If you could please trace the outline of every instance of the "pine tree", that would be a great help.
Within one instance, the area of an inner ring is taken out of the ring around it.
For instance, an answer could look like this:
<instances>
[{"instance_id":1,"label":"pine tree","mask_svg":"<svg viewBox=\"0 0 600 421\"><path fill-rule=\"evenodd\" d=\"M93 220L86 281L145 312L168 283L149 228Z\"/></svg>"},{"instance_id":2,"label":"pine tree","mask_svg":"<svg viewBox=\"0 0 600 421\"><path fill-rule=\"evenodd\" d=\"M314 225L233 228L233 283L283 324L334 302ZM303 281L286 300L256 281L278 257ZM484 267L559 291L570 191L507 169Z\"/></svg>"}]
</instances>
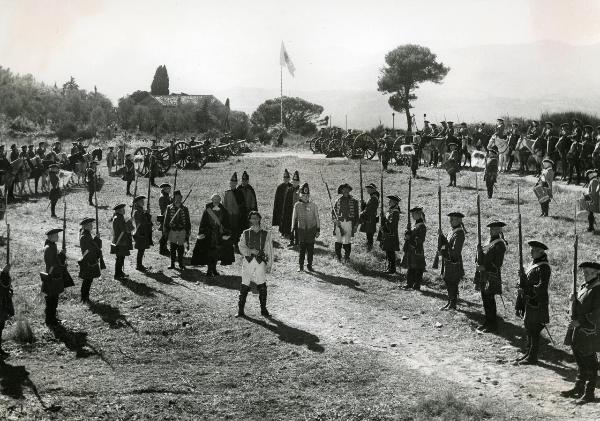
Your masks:
<instances>
[{"instance_id":1,"label":"pine tree","mask_svg":"<svg viewBox=\"0 0 600 421\"><path fill-rule=\"evenodd\" d=\"M151 86L151 95L169 95L169 79L166 67L165 65L160 65L156 70Z\"/></svg>"}]
</instances>

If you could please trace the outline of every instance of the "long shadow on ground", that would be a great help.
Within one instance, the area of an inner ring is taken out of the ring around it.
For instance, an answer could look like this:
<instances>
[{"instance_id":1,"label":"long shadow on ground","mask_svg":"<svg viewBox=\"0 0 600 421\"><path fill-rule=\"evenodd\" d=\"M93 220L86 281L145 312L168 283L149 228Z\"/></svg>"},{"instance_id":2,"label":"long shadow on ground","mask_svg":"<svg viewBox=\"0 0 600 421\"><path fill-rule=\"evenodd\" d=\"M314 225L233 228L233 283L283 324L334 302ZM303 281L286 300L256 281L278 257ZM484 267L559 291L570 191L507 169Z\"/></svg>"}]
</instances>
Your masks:
<instances>
[{"instance_id":1,"label":"long shadow on ground","mask_svg":"<svg viewBox=\"0 0 600 421\"><path fill-rule=\"evenodd\" d=\"M208 286L214 286L227 289L234 290L239 290L241 283L241 276L221 275L220 276L208 277L198 270L188 270L180 273L181 279L185 280L189 282L199 282L204 284Z\"/></svg>"},{"instance_id":2,"label":"long shadow on ground","mask_svg":"<svg viewBox=\"0 0 600 421\"><path fill-rule=\"evenodd\" d=\"M34 395L45 411L56 412L62 408L57 405L46 406L41 397L36 386L30 378L29 373L24 366L15 366L7 364L3 361L0 361L0 393L11 398L20 400L25 399L24 392L24 387L28 387Z\"/></svg>"},{"instance_id":3,"label":"long shadow on ground","mask_svg":"<svg viewBox=\"0 0 600 421\"><path fill-rule=\"evenodd\" d=\"M108 361L104 358L103 354L88 342L87 338L88 332L72 330L61 324L51 327L51 329L56 339L61 342L71 351L75 353L76 358L87 358L91 356L98 356L103 361L112 367Z\"/></svg>"},{"instance_id":4,"label":"long shadow on ground","mask_svg":"<svg viewBox=\"0 0 600 421\"><path fill-rule=\"evenodd\" d=\"M89 304L89 308L93 313L98 315L104 322L108 324L111 329L116 329L121 328L126 326L129 327L135 331L135 329L121 312L118 308L106 303L100 302L92 302Z\"/></svg>"},{"instance_id":5,"label":"long shadow on ground","mask_svg":"<svg viewBox=\"0 0 600 421\"><path fill-rule=\"evenodd\" d=\"M544 343L540 348L539 358L545 362L540 363L539 366L553 371L569 382L575 379L576 370L572 367L566 366L564 362L572 362L573 358L570 354L560 349L555 348L546 338L541 338ZM524 348L526 341L526 332L524 327L515 324L507 320L499 320L499 329L496 335L502 337L511 345L518 348ZM465 310L461 312L470 319L479 323L483 323L484 319L484 315L480 312L474 312Z\"/></svg>"},{"instance_id":6,"label":"long shadow on ground","mask_svg":"<svg viewBox=\"0 0 600 421\"><path fill-rule=\"evenodd\" d=\"M312 272L305 272L314 276L319 279L325 282L335 285L341 285L352 289L358 291L365 293L366 291L358 286L362 285L359 282L346 278L339 276L327 274L317 271Z\"/></svg>"},{"instance_id":7,"label":"long shadow on ground","mask_svg":"<svg viewBox=\"0 0 600 421\"><path fill-rule=\"evenodd\" d=\"M246 315L245 319L266 329L278 335L279 340L285 342L295 345L305 346L311 351L320 353L324 352L324 347L319 343L320 339L315 335L300 329L288 325L274 318L269 318L270 323L264 320L252 318Z\"/></svg>"},{"instance_id":8,"label":"long shadow on ground","mask_svg":"<svg viewBox=\"0 0 600 421\"><path fill-rule=\"evenodd\" d=\"M155 297L158 290L143 283L138 282L129 278L122 278L118 280L123 286L127 288L134 293L138 295L151 298Z\"/></svg>"}]
</instances>

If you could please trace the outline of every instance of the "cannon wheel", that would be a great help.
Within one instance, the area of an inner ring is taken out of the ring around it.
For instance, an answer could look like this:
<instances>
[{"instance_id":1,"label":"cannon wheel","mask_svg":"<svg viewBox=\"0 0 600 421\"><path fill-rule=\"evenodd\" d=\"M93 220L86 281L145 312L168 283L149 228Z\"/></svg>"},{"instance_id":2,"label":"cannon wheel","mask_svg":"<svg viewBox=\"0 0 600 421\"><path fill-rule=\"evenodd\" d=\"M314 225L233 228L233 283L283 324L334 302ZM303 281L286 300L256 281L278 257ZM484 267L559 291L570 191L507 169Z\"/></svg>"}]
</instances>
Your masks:
<instances>
[{"instance_id":1,"label":"cannon wheel","mask_svg":"<svg viewBox=\"0 0 600 421\"><path fill-rule=\"evenodd\" d=\"M193 162L190 151L190 147L188 143L181 141L174 143L174 157L176 168L183 169Z\"/></svg>"},{"instance_id":2,"label":"cannon wheel","mask_svg":"<svg viewBox=\"0 0 600 421\"><path fill-rule=\"evenodd\" d=\"M158 155L156 159L157 159L159 168L161 173L163 175L167 174L171 166L171 159L170 155L169 150L170 149L166 148L162 150L160 150Z\"/></svg>"},{"instance_id":3,"label":"cannon wheel","mask_svg":"<svg viewBox=\"0 0 600 421\"><path fill-rule=\"evenodd\" d=\"M361 154L364 159L372 160L376 155L378 150L378 146L377 142L373 137L366 133L362 133L356 137L353 144L353 148L357 154Z\"/></svg>"},{"instance_id":4,"label":"cannon wheel","mask_svg":"<svg viewBox=\"0 0 600 421\"><path fill-rule=\"evenodd\" d=\"M136 171L138 175L144 177L148 175L149 169L149 158L151 154L151 149L148 147L140 147L134 151L134 163Z\"/></svg>"},{"instance_id":5,"label":"cannon wheel","mask_svg":"<svg viewBox=\"0 0 600 421\"><path fill-rule=\"evenodd\" d=\"M205 152L204 150L198 150L193 152L193 161L198 167L200 169L204 167L208 161L208 156Z\"/></svg>"},{"instance_id":6,"label":"cannon wheel","mask_svg":"<svg viewBox=\"0 0 600 421\"><path fill-rule=\"evenodd\" d=\"M313 137L309 142L309 146L310 150L314 153L317 153L316 144L319 138L318 135L317 137Z\"/></svg>"}]
</instances>

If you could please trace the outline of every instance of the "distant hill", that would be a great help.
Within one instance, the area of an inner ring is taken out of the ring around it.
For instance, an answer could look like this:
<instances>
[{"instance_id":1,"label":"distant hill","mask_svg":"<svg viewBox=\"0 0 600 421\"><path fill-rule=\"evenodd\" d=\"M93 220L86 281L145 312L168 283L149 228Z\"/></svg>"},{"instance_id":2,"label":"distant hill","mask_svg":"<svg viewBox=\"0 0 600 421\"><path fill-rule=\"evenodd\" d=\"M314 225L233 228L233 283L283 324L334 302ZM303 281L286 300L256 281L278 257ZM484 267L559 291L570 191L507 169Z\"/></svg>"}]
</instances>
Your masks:
<instances>
[{"instance_id":1,"label":"distant hill","mask_svg":"<svg viewBox=\"0 0 600 421\"><path fill-rule=\"evenodd\" d=\"M445 114L447 120L491 121L500 115L516 115L535 118L543 111L581 110L594 114L600 107L600 80L598 76L600 65L600 44L588 46L575 46L554 42L540 42L535 44L478 46L438 53L441 60L452 68L443 85L424 84L418 92L419 99L413 111L420 126L424 112L433 120L442 120ZM346 113L351 128L369 128L380 122L391 126L391 109L387 103L387 97L372 89L361 89L357 86L357 90L331 90L286 92L286 95L298 96L324 106L326 114L332 115L334 124L343 126ZM266 99L278 96L279 91L275 85L274 89L237 88L215 92L218 97L231 97L233 107L251 113ZM396 124L406 125L403 117L396 115ZM373 87L378 75L373 74Z\"/></svg>"}]
</instances>

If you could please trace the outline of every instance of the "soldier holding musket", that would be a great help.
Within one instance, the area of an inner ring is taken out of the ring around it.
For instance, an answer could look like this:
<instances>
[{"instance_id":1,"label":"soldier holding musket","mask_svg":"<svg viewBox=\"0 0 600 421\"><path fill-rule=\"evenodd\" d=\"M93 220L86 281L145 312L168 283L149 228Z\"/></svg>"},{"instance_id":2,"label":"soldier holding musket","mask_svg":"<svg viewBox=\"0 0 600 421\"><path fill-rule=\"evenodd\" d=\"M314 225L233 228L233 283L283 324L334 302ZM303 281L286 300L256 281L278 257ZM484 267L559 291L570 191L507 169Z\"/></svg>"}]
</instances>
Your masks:
<instances>
[{"instance_id":1,"label":"soldier holding musket","mask_svg":"<svg viewBox=\"0 0 600 421\"><path fill-rule=\"evenodd\" d=\"M59 166L56 164L51 164L49 167L49 180L51 188L50 189L49 196L51 213L51 217L57 218L56 211L56 205L58 201L61 196L61 193L58 174L59 174Z\"/></svg>"},{"instance_id":2,"label":"soldier holding musket","mask_svg":"<svg viewBox=\"0 0 600 421\"><path fill-rule=\"evenodd\" d=\"M554 177L554 162L548 158L545 158L542 162L542 170L538 178L537 182L536 187L541 187L545 190L545 195L538 197L541 209L541 217L547 217L549 213L550 201L552 200L553 194L552 188Z\"/></svg>"},{"instance_id":3,"label":"soldier holding musket","mask_svg":"<svg viewBox=\"0 0 600 421\"><path fill-rule=\"evenodd\" d=\"M414 220L414 226L410 229L406 230L405 235L405 255L404 259L407 269L406 277L407 283L404 289L408 290L412 289L416 290L420 290L423 277L423 273L425 269L424 244L426 234L425 217L422 208L417 206L410 209L410 215Z\"/></svg>"},{"instance_id":4,"label":"soldier holding musket","mask_svg":"<svg viewBox=\"0 0 600 421\"><path fill-rule=\"evenodd\" d=\"M157 221L159 225L158 231L162 231L164 223L164 216L168 206L173 202L170 196L171 186L169 183L164 183L160 185L161 191L161 195L159 198L159 206L161 214L157 217ZM159 241L159 253L164 256L170 256L170 252L167 246L167 236L163 234Z\"/></svg>"},{"instance_id":5,"label":"soldier holding musket","mask_svg":"<svg viewBox=\"0 0 600 421\"><path fill-rule=\"evenodd\" d=\"M377 238L380 244L381 249L385 251L386 255L387 265L386 272L389 274L396 274L396 252L400 250L400 245L399 241L398 228L400 216L400 211L399 207L400 199L397 195L388 195L388 210L383 216L383 204L382 207L382 216L380 229Z\"/></svg>"},{"instance_id":6,"label":"soldier holding musket","mask_svg":"<svg viewBox=\"0 0 600 421\"><path fill-rule=\"evenodd\" d=\"M585 282L580 288L577 294L572 293L570 298L573 303L573 315L565 341L566 345L571 345L578 369L577 377L574 388L560 393L564 397L580 398L577 403L584 404L595 400L595 390L599 366L597 354L600 349L600 263L594 262L584 262L579 265L584 274Z\"/></svg>"},{"instance_id":7,"label":"soldier holding musket","mask_svg":"<svg viewBox=\"0 0 600 421\"><path fill-rule=\"evenodd\" d=\"M482 332L496 332L498 328L497 321L497 310L496 306L495 295L502 295L502 289L501 271L506 250L506 243L503 236L502 229L506 224L500 221L495 221L488 224L490 238L488 244L485 246L478 244L476 273L475 282L476 287L481 291L482 300L485 314L485 323L477 329Z\"/></svg>"},{"instance_id":8,"label":"soldier holding musket","mask_svg":"<svg viewBox=\"0 0 600 421\"><path fill-rule=\"evenodd\" d=\"M460 212L452 212L448 214L451 230L447 237L440 230L438 234L440 239L441 246L439 252L443 259L442 272L443 277L448 293L448 302L440 310L452 309L456 311L459 291L459 284L464 275L462 252L465 239L465 232L463 222L464 215Z\"/></svg>"},{"instance_id":9,"label":"soldier holding musket","mask_svg":"<svg viewBox=\"0 0 600 421\"><path fill-rule=\"evenodd\" d=\"M580 154L580 161L581 171L583 172L589 169L593 168L593 164L592 155L594 151L593 128L591 125L584 125L585 132L582 138L582 142Z\"/></svg>"},{"instance_id":10,"label":"soldier holding musket","mask_svg":"<svg viewBox=\"0 0 600 421\"><path fill-rule=\"evenodd\" d=\"M93 227L94 218L84 218L81 222L80 237L79 237L82 256L81 260L78 262L80 267L79 276L82 280L81 291L81 301L84 303L90 303L89 295L93 279L101 277L101 270L100 266L101 250L92 236L91 231Z\"/></svg>"},{"instance_id":11,"label":"soldier holding musket","mask_svg":"<svg viewBox=\"0 0 600 421\"><path fill-rule=\"evenodd\" d=\"M527 351L516 360L520 365L536 365L538 361L538 355L541 332L549 322L549 307L548 287L551 274L551 270L546 252L548 248L543 242L532 240L527 242L531 249L532 263L525 269L521 267L519 271L520 281L518 287L518 294L515 308L517 317L522 318L527 335Z\"/></svg>"},{"instance_id":12,"label":"soldier holding musket","mask_svg":"<svg viewBox=\"0 0 600 421\"><path fill-rule=\"evenodd\" d=\"M369 198L367 203L361 203L360 224L361 222L360 231L365 233L367 238L367 250L369 251L373 248L374 235L377 230L377 224L378 220L377 213L379 205L379 197L380 195L375 184L371 183L365 187Z\"/></svg>"},{"instance_id":13,"label":"soldier holding musket","mask_svg":"<svg viewBox=\"0 0 600 421\"><path fill-rule=\"evenodd\" d=\"M598 170L594 169L590 169L585 173L588 183L588 193L584 195L587 203L588 219L588 232L594 232L595 226L595 217L594 213L600 213L600 183Z\"/></svg>"},{"instance_id":14,"label":"soldier holding musket","mask_svg":"<svg viewBox=\"0 0 600 421\"><path fill-rule=\"evenodd\" d=\"M42 285L42 293L46 294L45 301L45 323L49 326L56 326L61 322L57 317L57 308L60 295L66 287L65 280L70 287L68 280L70 277L68 274L65 262L66 258L64 251L59 252L56 243L58 240L58 234L64 230L57 228L45 232L47 237L44 248L44 260L46 268L46 273L41 273Z\"/></svg>"},{"instance_id":15,"label":"soldier holding musket","mask_svg":"<svg viewBox=\"0 0 600 421\"><path fill-rule=\"evenodd\" d=\"M595 141L594 149L592 153L592 159L593 165L596 169L600 169L600 126L599 124L596 128L596 133L594 141Z\"/></svg>"},{"instance_id":16,"label":"soldier holding musket","mask_svg":"<svg viewBox=\"0 0 600 421\"><path fill-rule=\"evenodd\" d=\"M126 154L125 157L125 170L124 174L122 178L126 183L126 196L132 196L130 189L132 182L136 179L135 172L135 166L133 160L132 154Z\"/></svg>"},{"instance_id":17,"label":"soldier holding musket","mask_svg":"<svg viewBox=\"0 0 600 421\"><path fill-rule=\"evenodd\" d=\"M163 236L167 238L170 248L171 265L168 269L175 269L175 260L177 259L180 269L185 270L183 261L185 244L189 245L189 241L191 230L191 222L188 208L182 202L183 197L180 191L176 190L173 194L173 203L168 206L165 212L162 230Z\"/></svg>"},{"instance_id":18,"label":"soldier holding musket","mask_svg":"<svg viewBox=\"0 0 600 421\"><path fill-rule=\"evenodd\" d=\"M10 274L10 270L11 266L10 261L10 225L7 224L7 233L6 264L0 272L0 358L8 357L9 353L2 349L2 335L6 321L13 317L15 313L12 298L13 294L12 281Z\"/></svg>"},{"instance_id":19,"label":"soldier holding musket","mask_svg":"<svg viewBox=\"0 0 600 421\"><path fill-rule=\"evenodd\" d=\"M507 172L511 171L514 160L514 153L517 147L517 145L521 136L519 130L519 123L512 123L512 129L509 136L508 147L508 155Z\"/></svg>"},{"instance_id":20,"label":"soldier holding musket","mask_svg":"<svg viewBox=\"0 0 600 421\"><path fill-rule=\"evenodd\" d=\"M306 182L300 189L300 199L294 206L292 218L292 230L296 232L299 245L299 265L298 272L303 272L305 257L307 258L307 268L309 272L313 271L313 264L314 244L316 239L320 234L320 221L317 204L310 201L310 191L309 186Z\"/></svg>"},{"instance_id":21,"label":"soldier holding musket","mask_svg":"<svg viewBox=\"0 0 600 421\"><path fill-rule=\"evenodd\" d=\"M97 174L96 176L97 161L92 161L89 167L86 171L86 182L88 190L88 202L90 206L94 206L94 202L93 200L94 194L97 189Z\"/></svg>"},{"instance_id":22,"label":"soldier holding musket","mask_svg":"<svg viewBox=\"0 0 600 421\"><path fill-rule=\"evenodd\" d=\"M486 183L488 198L492 199L494 190L494 186L497 180L498 172L498 150L497 146L492 146L488 151L488 153L486 161L486 165L484 173L484 179Z\"/></svg>"},{"instance_id":23,"label":"soldier holding musket","mask_svg":"<svg viewBox=\"0 0 600 421\"><path fill-rule=\"evenodd\" d=\"M144 201L147 197L143 195L140 195L134 198L133 211L133 219L135 226L135 230L133 233L133 237L135 244L135 249L137 250L136 263L136 270L144 272L148 269L143 264L143 259L145 250L150 248L153 244L152 235L152 229L151 216L148 209L144 209Z\"/></svg>"},{"instance_id":24,"label":"soldier holding musket","mask_svg":"<svg viewBox=\"0 0 600 421\"><path fill-rule=\"evenodd\" d=\"M128 276L123 271L125 257L130 255L130 250L133 250L132 234L131 234L134 228L131 220L125 221L125 204L118 204L113 208L114 214L112 218L112 222L113 240L110 253L116 255L114 275L114 280L119 280Z\"/></svg>"}]
</instances>

